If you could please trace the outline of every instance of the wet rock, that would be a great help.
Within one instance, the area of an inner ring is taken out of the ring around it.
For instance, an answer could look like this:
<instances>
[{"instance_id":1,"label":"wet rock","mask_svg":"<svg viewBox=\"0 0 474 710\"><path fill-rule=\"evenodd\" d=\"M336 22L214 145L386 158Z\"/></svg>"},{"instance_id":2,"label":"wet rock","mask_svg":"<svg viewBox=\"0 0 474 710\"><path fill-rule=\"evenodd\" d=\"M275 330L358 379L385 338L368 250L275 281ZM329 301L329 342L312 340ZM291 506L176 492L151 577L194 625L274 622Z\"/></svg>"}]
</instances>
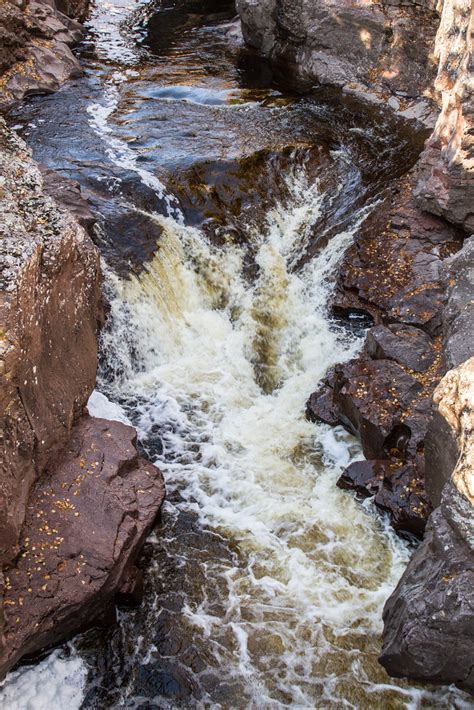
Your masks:
<instances>
[{"instance_id":1,"label":"wet rock","mask_svg":"<svg viewBox=\"0 0 474 710\"><path fill-rule=\"evenodd\" d=\"M78 182L71 180L43 166L39 166L42 174L44 191L57 202L56 203L74 217L78 223L82 226L90 233L96 221L95 217L91 210L88 202L82 195L80 186Z\"/></svg>"},{"instance_id":2,"label":"wet rock","mask_svg":"<svg viewBox=\"0 0 474 710\"><path fill-rule=\"evenodd\" d=\"M338 481L338 487L354 491L363 497L374 497L375 504L380 510L389 514L391 523L395 530L402 533L408 533L418 538L422 538L426 525L426 521L432 510L431 503L425 492L424 480L413 462L405 463L393 459L389 460L362 461L353 463L345 470Z\"/></svg>"},{"instance_id":3,"label":"wet rock","mask_svg":"<svg viewBox=\"0 0 474 710\"><path fill-rule=\"evenodd\" d=\"M472 692L474 688L474 648L472 642L474 631L474 552L469 543L469 536L473 539L472 507L455 488L452 484L447 484L441 505L430 518L425 539L413 557L396 590L385 606L384 613L384 643L380 661L391 675L447 684L454 683Z\"/></svg>"},{"instance_id":4,"label":"wet rock","mask_svg":"<svg viewBox=\"0 0 474 710\"><path fill-rule=\"evenodd\" d=\"M358 299L375 318L377 323L383 320L419 327L431 335L439 334L441 329L446 288L442 276L443 259L458 249L461 243L459 231L434 216L421 213L414 203L411 194L415 176L411 174L398 182L397 188L369 217L356 235L354 243L346 253L340 267L338 293L335 304L338 315L340 311L341 294L347 294L351 300Z\"/></svg>"},{"instance_id":5,"label":"wet rock","mask_svg":"<svg viewBox=\"0 0 474 710\"><path fill-rule=\"evenodd\" d=\"M388 360L353 360L347 364L337 367L333 395L333 405L341 421L358 436L362 444L365 456L370 459L386 458L390 450L405 451L412 432L404 423L422 389L417 380L406 372L397 364Z\"/></svg>"},{"instance_id":6,"label":"wet rock","mask_svg":"<svg viewBox=\"0 0 474 710\"><path fill-rule=\"evenodd\" d=\"M139 457L135 446L136 434L134 429L118 422L83 417L74 427L67 446L54 463L48 466L30 496L20 542L20 555L5 571L5 646L0 659L0 676L23 656L51 646L80 629L91 625L112 606L116 592L129 585L137 555L156 517L164 496L163 478L159 470Z\"/></svg>"},{"instance_id":7,"label":"wet rock","mask_svg":"<svg viewBox=\"0 0 474 710\"><path fill-rule=\"evenodd\" d=\"M369 355L375 359L388 359L393 360L410 369L419 372L424 372L433 364L436 358L436 353L430 337L420 329L400 324L391 324L386 327L381 325L373 328L368 332L365 348Z\"/></svg>"},{"instance_id":8,"label":"wet rock","mask_svg":"<svg viewBox=\"0 0 474 710\"><path fill-rule=\"evenodd\" d=\"M87 3L82 0L63 3L62 7L69 12L78 14L65 15L52 0L33 0L23 3L16 0L8 0L0 9L0 26L5 48L0 55L0 109L7 109L26 95L57 91L66 80L82 74L82 67L70 49L81 39L83 32L82 27L73 17L85 17Z\"/></svg>"},{"instance_id":9,"label":"wet rock","mask_svg":"<svg viewBox=\"0 0 474 710\"><path fill-rule=\"evenodd\" d=\"M144 591L144 576L142 570L141 570L133 564L128 571L115 598L117 605L127 607L132 607L140 605L143 599Z\"/></svg>"}]
</instances>

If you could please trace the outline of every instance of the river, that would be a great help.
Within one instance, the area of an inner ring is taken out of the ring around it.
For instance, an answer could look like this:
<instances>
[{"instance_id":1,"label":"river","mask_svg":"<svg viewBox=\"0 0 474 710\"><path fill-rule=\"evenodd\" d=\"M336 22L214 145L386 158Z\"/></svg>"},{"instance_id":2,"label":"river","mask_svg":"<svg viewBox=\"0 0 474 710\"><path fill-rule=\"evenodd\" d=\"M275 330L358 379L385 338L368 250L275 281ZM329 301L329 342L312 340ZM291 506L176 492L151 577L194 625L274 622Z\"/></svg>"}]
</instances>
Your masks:
<instances>
[{"instance_id":1,"label":"river","mask_svg":"<svg viewBox=\"0 0 474 710\"><path fill-rule=\"evenodd\" d=\"M363 505L335 485L343 467L362 456L357 442L342 430L307 422L304 403L330 366L355 356L362 344L365 323L340 324L331 317L328 306L339 260L384 189L415 162L423 139L392 124L382 110L369 112L327 94L299 97L275 81L267 65L243 46L233 3L226 0L109 1L95 4L80 51L86 74L54 95L31 99L9 117L42 163L80 182L100 221L95 238L102 252L109 317L102 335L98 390L91 399L90 413L132 422L137 427L141 448L165 473L168 495L161 522L146 543L143 562L146 573L145 601L138 610L120 610L117 626L87 632L36 665L13 671L0 692L2 709L142 708L466 708L471 706L456 689L422 687L389 678L378 663L382 607L408 562L410 549L366 501Z\"/></svg>"}]
</instances>

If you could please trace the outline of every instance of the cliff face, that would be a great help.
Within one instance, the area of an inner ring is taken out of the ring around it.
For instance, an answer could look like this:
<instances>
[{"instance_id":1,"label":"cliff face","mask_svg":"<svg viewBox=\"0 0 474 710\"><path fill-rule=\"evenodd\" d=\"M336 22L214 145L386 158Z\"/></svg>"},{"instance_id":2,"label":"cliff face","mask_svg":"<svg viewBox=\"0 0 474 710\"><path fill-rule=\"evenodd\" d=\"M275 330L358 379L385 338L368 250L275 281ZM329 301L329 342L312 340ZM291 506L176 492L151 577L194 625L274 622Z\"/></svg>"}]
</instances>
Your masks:
<instances>
[{"instance_id":1,"label":"cliff face","mask_svg":"<svg viewBox=\"0 0 474 710\"><path fill-rule=\"evenodd\" d=\"M97 349L96 340L101 304L99 255L88 235L68 214L59 210L54 202L44 194L41 175L24 144L2 124L0 138L0 171L2 178L1 220L2 228L1 259L2 372L3 384L0 400L3 432L2 461L5 468L2 477L2 533L0 537L0 560L5 561L16 556L19 531L23 522L29 491L37 476L61 451L94 386L97 366Z\"/></svg>"},{"instance_id":2,"label":"cliff face","mask_svg":"<svg viewBox=\"0 0 474 710\"><path fill-rule=\"evenodd\" d=\"M463 0L449 1L445 0L439 4L442 8L441 20L436 39L435 54L439 61L439 69L435 85L441 109L434 132L428 141L420 160L420 177L415 192L420 207L463 227L469 233L474 232L474 88L472 35L474 31L474 14L471 3Z\"/></svg>"},{"instance_id":3,"label":"cliff face","mask_svg":"<svg viewBox=\"0 0 474 710\"><path fill-rule=\"evenodd\" d=\"M430 518L425 538L413 557L396 590L385 606L384 615L385 630L381 662L391 675L412 677L431 682L453 683L474 692L474 519L473 515L474 493L474 358L446 374L435 394L435 401L440 415L446 423L456 444L452 459L453 471L451 481L444 486L440 505ZM438 460L427 463L434 466L433 475L438 477ZM440 432L435 422L435 431Z\"/></svg>"},{"instance_id":4,"label":"cliff face","mask_svg":"<svg viewBox=\"0 0 474 710\"><path fill-rule=\"evenodd\" d=\"M70 48L82 38L82 28L76 19L83 19L88 3L81 0L66 0L56 3L45 0L7 0L0 4L0 109L5 109L26 95L56 91L67 80L82 73L82 68Z\"/></svg>"},{"instance_id":5,"label":"cliff face","mask_svg":"<svg viewBox=\"0 0 474 710\"><path fill-rule=\"evenodd\" d=\"M97 329L102 316L99 255L85 229L44 193L43 178L24 143L0 121L0 306L1 328L0 353L1 376L0 403L1 440L0 503L0 551L1 587L4 598L4 618L0 619L0 677L23 655L47 647L103 615L117 594L130 583L137 553L158 512L165 493L160 472L137 456L134 430L121 424L88 417L83 411L95 384L97 361Z\"/></svg>"},{"instance_id":6,"label":"cliff face","mask_svg":"<svg viewBox=\"0 0 474 710\"><path fill-rule=\"evenodd\" d=\"M308 402L308 417L342 424L361 438L368 459L345 470L339 485L374 497L377 505L390 513L395 528L421 534L431 504L438 506L429 519L425 537L386 606L382 662L390 674L474 688L474 530L473 526L474 460L473 438L474 384L474 242L461 239L474 231L474 184L472 42L474 10L470 0L411 1L255 0L237 0L246 41L272 60L275 69L304 89L325 83L374 102L385 100L395 114L429 123L429 106L439 115L415 170L366 222L342 262L333 307L338 316L353 312L369 314L377 323L369 332L362 357L335 369Z\"/></svg>"}]
</instances>

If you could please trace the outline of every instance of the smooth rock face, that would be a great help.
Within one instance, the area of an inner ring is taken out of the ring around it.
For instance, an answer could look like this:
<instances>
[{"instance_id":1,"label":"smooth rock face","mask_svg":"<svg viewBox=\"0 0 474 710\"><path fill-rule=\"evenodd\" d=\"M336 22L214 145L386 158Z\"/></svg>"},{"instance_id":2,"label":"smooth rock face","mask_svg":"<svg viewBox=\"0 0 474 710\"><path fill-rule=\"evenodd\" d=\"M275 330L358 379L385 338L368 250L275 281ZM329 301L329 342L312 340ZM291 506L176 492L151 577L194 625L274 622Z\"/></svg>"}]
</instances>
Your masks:
<instances>
[{"instance_id":1,"label":"smooth rock face","mask_svg":"<svg viewBox=\"0 0 474 710\"><path fill-rule=\"evenodd\" d=\"M5 647L0 659L0 678L21 657L51 646L80 629L90 626L109 611L117 592L123 601L137 596L135 559L156 517L164 497L163 479L159 470L139 457L135 445L136 434L134 429L119 422L83 417L74 428L67 446L55 462L44 471L29 499L26 518L20 541L20 553L16 562L5 569Z\"/></svg>"},{"instance_id":2,"label":"smooth rock face","mask_svg":"<svg viewBox=\"0 0 474 710\"><path fill-rule=\"evenodd\" d=\"M380 661L391 675L400 677L405 676L431 682L453 683L474 692L474 549L468 544L474 537L472 507L451 483L445 489L442 505L431 516L424 541L413 557L395 592L386 604L383 617L385 625L383 650Z\"/></svg>"},{"instance_id":3,"label":"smooth rock face","mask_svg":"<svg viewBox=\"0 0 474 710\"><path fill-rule=\"evenodd\" d=\"M442 216L451 222L460 225L471 235L474 230L474 101L472 68L473 56L472 35L474 31L474 9L471 0L443 0L441 22L436 38L435 55L439 61L439 69L435 86L442 109L433 132L420 159L420 175L415 193L421 208Z\"/></svg>"},{"instance_id":4,"label":"smooth rock face","mask_svg":"<svg viewBox=\"0 0 474 710\"><path fill-rule=\"evenodd\" d=\"M7 0L0 7L0 37L3 41L0 51L0 109L6 109L26 95L52 92L58 90L63 83L69 79L82 74L82 68L70 48L82 38L82 27L73 17L85 17L87 3L66 1L61 4L62 11L55 5L54 0L33 0L23 3L18 0ZM69 17L64 11L73 13Z\"/></svg>"}]
</instances>

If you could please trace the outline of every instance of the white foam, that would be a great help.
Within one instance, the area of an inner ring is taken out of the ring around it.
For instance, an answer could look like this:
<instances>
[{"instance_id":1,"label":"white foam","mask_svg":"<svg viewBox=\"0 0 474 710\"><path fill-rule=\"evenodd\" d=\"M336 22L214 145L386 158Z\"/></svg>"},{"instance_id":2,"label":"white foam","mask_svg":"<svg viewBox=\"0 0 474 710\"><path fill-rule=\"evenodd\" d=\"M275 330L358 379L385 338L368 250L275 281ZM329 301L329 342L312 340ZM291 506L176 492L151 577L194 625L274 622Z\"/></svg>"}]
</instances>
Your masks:
<instances>
[{"instance_id":1,"label":"white foam","mask_svg":"<svg viewBox=\"0 0 474 710\"><path fill-rule=\"evenodd\" d=\"M0 686L0 707L4 710L79 710L83 699L83 693L87 672L84 662L77 656L64 657L60 651L56 651L43 661L34 667L24 667L10 674L7 679Z\"/></svg>"},{"instance_id":2,"label":"white foam","mask_svg":"<svg viewBox=\"0 0 474 710\"><path fill-rule=\"evenodd\" d=\"M103 394L97 390L94 390L89 399L87 405L87 409L90 416L114 421L118 421L130 425L131 423L124 410L121 406L113 402Z\"/></svg>"},{"instance_id":3,"label":"white foam","mask_svg":"<svg viewBox=\"0 0 474 710\"><path fill-rule=\"evenodd\" d=\"M194 607L189 599L184 613L209 639L209 645L226 677L245 678L261 704L265 698L276 707L271 691L277 674L296 707L312 707L323 686L327 699L337 697L337 680L317 675L326 653L335 653L324 637L323 629L329 627L336 638L358 633L376 639L381 629L381 609L409 559L406 547L365 508L334 485L343 467L361 456L359 447L344 431L310 423L304 418L305 400L331 365L356 355L361 342L337 330L329 321L326 305L337 263L352 239L354 230L368 212L361 212L351 228L332 238L328 245L298 273L292 267L305 250L322 203L318 183L308 183L304 170L289 177L290 204L274 206L261 232L248 234L256 248L260 276L250 285L243 276L243 249L229 245L224 252L212 247L200 231L179 225L174 219L151 215L163 228L158 253L141 276L122 281L108 272L112 327L102 335L108 362L119 374L110 388L111 396L139 399L133 416L143 437L159 426L165 450L160 459L170 488L178 487L190 510L197 512L204 523L235 542L250 561L244 571L235 567L224 572L227 588L225 619L214 617L212 599ZM271 671L260 672L257 661L248 653L248 638L258 632L279 634L284 648ZM227 656L218 640L227 629L235 636L236 652ZM262 391L254 367L264 365L268 357L270 387ZM357 684L349 652L344 672ZM271 631L263 618L272 613ZM247 621L260 611L261 622ZM308 668L303 681L300 668Z\"/></svg>"}]
</instances>

